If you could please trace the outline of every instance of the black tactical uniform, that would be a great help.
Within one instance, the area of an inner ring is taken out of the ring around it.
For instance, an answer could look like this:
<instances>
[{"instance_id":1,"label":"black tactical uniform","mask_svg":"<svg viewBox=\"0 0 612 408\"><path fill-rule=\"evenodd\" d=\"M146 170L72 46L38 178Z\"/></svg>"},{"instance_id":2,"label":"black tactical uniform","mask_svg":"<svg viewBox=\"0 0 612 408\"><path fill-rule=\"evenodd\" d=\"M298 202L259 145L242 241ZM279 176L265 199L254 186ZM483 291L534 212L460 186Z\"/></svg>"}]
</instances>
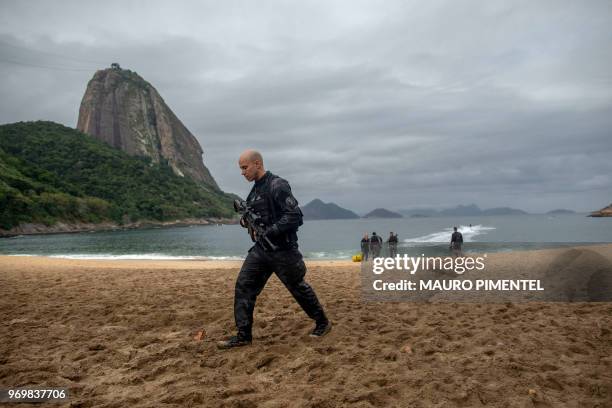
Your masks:
<instances>
[{"instance_id":1,"label":"black tactical uniform","mask_svg":"<svg viewBox=\"0 0 612 408\"><path fill-rule=\"evenodd\" d=\"M462 234L455 229L451 237L450 249L452 250L454 256L462 256L462 250L463 238Z\"/></svg>"},{"instance_id":2,"label":"black tactical uniform","mask_svg":"<svg viewBox=\"0 0 612 408\"><path fill-rule=\"evenodd\" d=\"M382 237L378 236L374 231L370 239L370 250L373 258L375 258L379 257L381 251L382 245Z\"/></svg>"},{"instance_id":3,"label":"black tactical uniform","mask_svg":"<svg viewBox=\"0 0 612 408\"><path fill-rule=\"evenodd\" d=\"M235 289L234 314L239 338L250 342L252 333L253 315L256 299L263 289L270 276L274 272L310 318L316 321L318 327L328 326L328 321L314 291L304 280L306 269L302 256L298 249L297 230L302 223L302 213L287 181L267 171L261 179L257 180L247 198L247 202L268 226L266 236L277 248L276 250L266 249L258 242L250 249L237 279Z\"/></svg>"},{"instance_id":4,"label":"black tactical uniform","mask_svg":"<svg viewBox=\"0 0 612 408\"><path fill-rule=\"evenodd\" d=\"M391 233L388 239L389 255L389 256L394 258L397 255L398 237L396 234Z\"/></svg>"},{"instance_id":5,"label":"black tactical uniform","mask_svg":"<svg viewBox=\"0 0 612 408\"><path fill-rule=\"evenodd\" d=\"M462 246L463 242L463 237L461 233L457 231L456 231L452 233L451 238L451 245L452 249L456 249L460 250Z\"/></svg>"}]
</instances>

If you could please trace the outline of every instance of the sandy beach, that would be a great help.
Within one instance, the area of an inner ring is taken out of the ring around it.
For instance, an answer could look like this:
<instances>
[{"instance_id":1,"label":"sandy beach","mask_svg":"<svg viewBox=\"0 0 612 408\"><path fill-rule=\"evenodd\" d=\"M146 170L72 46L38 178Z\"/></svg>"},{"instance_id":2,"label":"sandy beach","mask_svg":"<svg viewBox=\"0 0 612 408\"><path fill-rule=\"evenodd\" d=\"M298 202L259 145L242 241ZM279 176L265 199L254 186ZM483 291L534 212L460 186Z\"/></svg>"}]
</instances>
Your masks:
<instances>
[{"instance_id":1,"label":"sandy beach","mask_svg":"<svg viewBox=\"0 0 612 408\"><path fill-rule=\"evenodd\" d=\"M233 288L241 261L103 261L1 256L0 261L0 388L50 386L70 388L70 401L52 405L71 407L336 407L612 407L612 303L447 303L363 302L359 265L344 261L308 261L307 281L314 287L333 322L333 332L318 341L307 336L313 326L276 277L272 277L255 306L254 345L230 351L218 351L214 343L233 333ZM543 264L555 261L562 250L541 250L527 258ZM526 259L521 252L489 255L498 266ZM591 250L612 261L612 245L593 246ZM201 342L192 337L202 328L207 333Z\"/></svg>"}]
</instances>

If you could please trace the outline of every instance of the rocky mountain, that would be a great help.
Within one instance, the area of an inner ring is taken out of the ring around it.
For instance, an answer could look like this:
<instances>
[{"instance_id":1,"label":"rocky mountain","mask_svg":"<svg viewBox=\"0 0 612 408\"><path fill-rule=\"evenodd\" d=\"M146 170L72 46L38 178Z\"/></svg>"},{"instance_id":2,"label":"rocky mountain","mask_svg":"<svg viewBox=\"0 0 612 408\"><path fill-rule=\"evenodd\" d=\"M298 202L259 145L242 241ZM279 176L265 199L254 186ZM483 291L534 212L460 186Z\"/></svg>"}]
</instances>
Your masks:
<instances>
[{"instance_id":1,"label":"rocky mountain","mask_svg":"<svg viewBox=\"0 0 612 408\"><path fill-rule=\"evenodd\" d=\"M382 208L378 208L374 210L373 210L364 216L363 218L404 218L401 214L393 212L389 210Z\"/></svg>"},{"instance_id":2,"label":"rocky mountain","mask_svg":"<svg viewBox=\"0 0 612 408\"><path fill-rule=\"evenodd\" d=\"M219 188L209 171L205 166L202 159L203 150L198 141L166 104L156 89L136 73L129 70L121 69L118 64L113 64L111 68L97 71L89 82L80 106L77 128L83 132L91 135L133 156L147 156L155 163L166 161L176 175L188 177L203 185L212 187L215 191Z\"/></svg>"},{"instance_id":3,"label":"rocky mountain","mask_svg":"<svg viewBox=\"0 0 612 408\"><path fill-rule=\"evenodd\" d=\"M589 216L592 217L612 217L612 204L608 205L608 206L597 211L592 212Z\"/></svg>"},{"instance_id":4,"label":"rocky mountain","mask_svg":"<svg viewBox=\"0 0 612 408\"><path fill-rule=\"evenodd\" d=\"M334 203L325 203L319 199L315 199L310 202L301 208L304 215L304 219L309 220L336 219L351 219L360 218L357 214L349 210L343 208Z\"/></svg>"}]
</instances>

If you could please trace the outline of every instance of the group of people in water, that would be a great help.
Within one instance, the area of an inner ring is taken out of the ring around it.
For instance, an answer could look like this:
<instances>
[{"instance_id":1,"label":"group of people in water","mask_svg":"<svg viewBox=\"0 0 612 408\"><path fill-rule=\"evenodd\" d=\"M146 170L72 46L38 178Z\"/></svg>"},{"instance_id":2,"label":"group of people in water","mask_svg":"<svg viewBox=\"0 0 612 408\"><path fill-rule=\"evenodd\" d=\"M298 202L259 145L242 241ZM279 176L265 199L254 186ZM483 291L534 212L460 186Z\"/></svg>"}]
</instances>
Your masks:
<instances>
[{"instance_id":1,"label":"group of people in water","mask_svg":"<svg viewBox=\"0 0 612 408\"><path fill-rule=\"evenodd\" d=\"M369 257L375 258L380 257L384 244L383 238L373 231L371 236L365 233L361 241L361 246L362 260L367 261ZM398 235L391 231L386 243L388 248L389 257L394 257L397 255Z\"/></svg>"},{"instance_id":2,"label":"group of people in water","mask_svg":"<svg viewBox=\"0 0 612 408\"><path fill-rule=\"evenodd\" d=\"M386 243L388 250L388 257L396 258L398 243L398 234L391 231L386 242L375 232L372 232L371 237L366 232L361 240L361 260L366 261L370 258L376 258L381 256L381 253L385 244ZM456 226L454 227L450 242L449 248L455 257L459 256L463 256L462 248L463 244L463 237Z\"/></svg>"}]
</instances>

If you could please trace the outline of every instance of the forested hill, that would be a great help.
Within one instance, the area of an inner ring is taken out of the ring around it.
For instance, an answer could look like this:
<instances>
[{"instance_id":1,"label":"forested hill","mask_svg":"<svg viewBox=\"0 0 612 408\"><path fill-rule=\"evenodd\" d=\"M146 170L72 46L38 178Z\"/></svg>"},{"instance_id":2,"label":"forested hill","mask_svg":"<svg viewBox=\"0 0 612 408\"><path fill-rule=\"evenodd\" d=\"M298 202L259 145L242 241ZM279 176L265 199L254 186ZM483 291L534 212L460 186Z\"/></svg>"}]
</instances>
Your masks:
<instances>
[{"instance_id":1,"label":"forested hill","mask_svg":"<svg viewBox=\"0 0 612 408\"><path fill-rule=\"evenodd\" d=\"M40 223L51 226L59 222L84 223L112 222L122 224L143 220L164 221L191 218L229 218L233 216L232 196L196 183L189 178L177 176L166 163L154 164L147 158L133 157L77 130L51 122L20 122L0 126L0 229L8 230L25 223Z\"/></svg>"}]
</instances>

